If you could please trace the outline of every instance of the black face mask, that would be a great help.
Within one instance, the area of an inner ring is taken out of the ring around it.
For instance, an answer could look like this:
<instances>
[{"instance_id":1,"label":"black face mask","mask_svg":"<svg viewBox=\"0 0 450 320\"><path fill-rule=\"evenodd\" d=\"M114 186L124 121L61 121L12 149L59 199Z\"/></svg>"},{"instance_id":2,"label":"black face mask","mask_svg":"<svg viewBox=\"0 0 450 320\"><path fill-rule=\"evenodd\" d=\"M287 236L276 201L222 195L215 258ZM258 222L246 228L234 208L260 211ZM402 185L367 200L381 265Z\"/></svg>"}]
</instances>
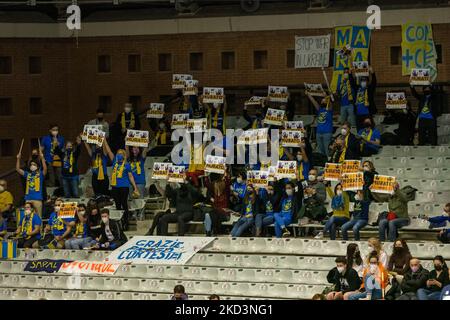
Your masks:
<instances>
[{"instance_id":1,"label":"black face mask","mask_svg":"<svg viewBox=\"0 0 450 320\"><path fill-rule=\"evenodd\" d=\"M99 117L96 119L100 122L104 121L103 120L103 117Z\"/></svg>"},{"instance_id":2,"label":"black face mask","mask_svg":"<svg viewBox=\"0 0 450 320\"><path fill-rule=\"evenodd\" d=\"M403 247L394 247L394 253L402 253L404 249Z\"/></svg>"},{"instance_id":3,"label":"black face mask","mask_svg":"<svg viewBox=\"0 0 450 320\"><path fill-rule=\"evenodd\" d=\"M371 126L371 124L369 123L364 123L364 127L366 128L370 128Z\"/></svg>"}]
</instances>

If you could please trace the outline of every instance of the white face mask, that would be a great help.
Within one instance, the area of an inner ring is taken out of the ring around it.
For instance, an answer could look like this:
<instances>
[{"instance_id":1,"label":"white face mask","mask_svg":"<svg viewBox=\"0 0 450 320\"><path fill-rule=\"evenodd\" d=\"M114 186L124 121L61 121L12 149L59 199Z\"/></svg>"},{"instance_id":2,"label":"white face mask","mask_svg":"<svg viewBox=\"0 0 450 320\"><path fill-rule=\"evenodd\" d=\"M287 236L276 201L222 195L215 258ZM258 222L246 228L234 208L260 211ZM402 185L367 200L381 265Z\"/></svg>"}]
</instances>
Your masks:
<instances>
[{"instance_id":1,"label":"white face mask","mask_svg":"<svg viewBox=\"0 0 450 320\"><path fill-rule=\"evenodd\" d=\"M30 169L32 172L36 171L38 167L36 165L32 165L31 164Z\"/></svg>"},{"instance_id":2,"label":"white face mask","mask_svg":"<svg viewBox=\"0 0 450 320\"><path fill-rule=\"evenodd\" d=\"M348 73L344 73L343 75L343 79L348 79L349 76Z\"/></svg>"},{"instance_id":3,"label":"white face mask","mask_svg":"<svg viewBox=\"0 0 450 320\"><path fill-rule=\"evenodd\" d=\"M297 159L298 161L302 161L302 155L297 155Z\"/></svg>"},{"instance_id":4,"label":"white face mask","mask_svg":"<svg viewBox=\"0 0 450 320\"><path fill-rule=\"evenodd\" d=\"M164 129L165 128L165 124L164 123L160 123L159 125L160 129Z\"/></svg>"},{"instance_id":5,"label":"white face mask","mask_svg":"<svg viewBox=\"0 0 450 320\"><path fill-rule=\"evenodd\" d=\"M345 136L347 135L347 130L345 129L341 129L341 134Z\"/></svg>"},{"instance_id":6,"label":"white face mask","mask_svg":"<svg viewBox=\"0 0 450 320\"><path fill-rule=\"evenodd\" d=\"M5 191L5 190L4 186L0 186L0 193L4 191Z\"/></svg>"},{"instance_id":7,"label":"white face mask","mask_svg":"<svg viewBox=\"0 0 450 320\"><path fill-rule=\"evenodd\" d=\"M213 106L215 109L219 108L220 105L218 103L214 103Z\"/></svg>"},{"instance_id":8,"label":"white face mask","mask_svg":"<svg viewBox=\"0 0 450 320\"><path fill-rule=\"evenodd\" d=\"M336 193L338 196L342 195L342 190L337 190Z\"/></svg>"},{"instance_id":9,"label":"white face mask","mask_svg":"<svg viewBox=\"0 0 450 320\"><path fill-rule=\"evenodd\" d=\"M360 199L359 195L355 195L354 199L357 201L361 200Z\"/></svg>"},{"instance_id":10,"label":"white face mask","mask_svg":"<svg viewBox=\"0 0 450 320\"><path fill-rule=\"evenodd\" d=\"M308 177L308 180L312 182L316 181L316 176L315 175L311 175L311 173Z\"/></svg>"},{"instance_id":11,"label":"white face mask","mask_svg":"<svg viewBox=\"0 0 450 320\"><path fill-rule=\"evenodd\" d=\"M287 195L289 196L293 195L293 189L287 189L286 192Z\"/></svg>"},{"instance_id":12,"label":"white face mask","mask_svg":"<svg viewBox=\"0 0 450 320\"><path fill-rule=\"evenodd\" d=\"M129 107L125 107L124 109L125 113L130 113L131 112L131 108Z\"/></svg>"},{"instance_id":13,"label":"white face mask","mask_svg":"<svg viewBox=\"0 0 450 320\"><path fill-rule=\"evenodd\" d=\"M25 213L26 215L30 215L31 213L31 209L25 209Z\"/></svg>"},{"instance_id":14,"label":"white face mask","mask_svg":"<svg viewBox=\"0 0 450 320\"><path fill-rule=\"evenodd\" d=\"M371 169L367 166L364 166L363 169L365 172L369 172L370 170Z\"/></svg>"},{"instance_id":15,"label":"white face mask","mask_svg":"<svg viewBox=\"0 0 450 320\"><path fill-rule=\"evenodd\" d=\"M377 270L377 266L376 264L372 264L371 262L370 267L370 271L373 275Z\"/></svg>"},{"instance_id":16,"label":"white face mask","mask_svg":"<svg viewBox=\"0 0 450 320\"><path fill-rule=\"evenodd\" d=\"M109 220L109 218L105 217L103 217L101 218L103 223L106 224L108 224Z\"/></svg>"},{"instance_id":17,"label":"white face mask","mask_svg":"<svg viewBox=\"0 0 450 320\"><path fill-rule=\"evenodd\" d=\"M60 210L60 206L55 206L54 209L55 212L59 212Z\"/></svg>"},{"instance_id":18,"label":"white face mask","mask_svg":"<svg viewBox=\"0 0 450 320\"><path fill-rule=\"evenodd\" d=\"M243 181L243 179L239 177L236 179L237 183L241 184Z\"/></svg>"},{"instance_id":19,"label":"white face mask","mask_svg":"<svg viewBox=\"0 0 450 320\"><path fill-rule=\"evenodd\" d=\"M363 81L365 82L361 82L361 88L365 89L367 86L367 82Z\"/></svg>"},{"instance_id":20,"label":"white face mask","mask_svg":"<svg viewBox=\"0 0 450 320\"><path fill-rule=\"evenodd\" d=\"M345 268L343 267L337 267L338 272L342 274L344 272Z\"/></svg>"}]
</instances>

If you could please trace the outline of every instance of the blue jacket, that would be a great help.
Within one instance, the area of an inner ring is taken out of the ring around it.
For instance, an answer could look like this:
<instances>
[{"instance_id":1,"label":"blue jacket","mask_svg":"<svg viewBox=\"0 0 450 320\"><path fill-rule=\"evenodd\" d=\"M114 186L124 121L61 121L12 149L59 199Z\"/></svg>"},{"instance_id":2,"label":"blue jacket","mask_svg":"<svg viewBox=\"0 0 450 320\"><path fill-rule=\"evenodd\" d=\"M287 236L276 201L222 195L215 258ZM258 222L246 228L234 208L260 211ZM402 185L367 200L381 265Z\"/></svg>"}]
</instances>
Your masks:
<instances>
[{"instance_id":1,"label":"blue jacket","mask_svg":"<svg viewBox=\"0 0 450 320\"><path fill-rule=\"evenodd\" d=\"M450 221L450 216L446 215L440 215L442 216L438 216L429 218L430 225L430 229L435 228L445 227L447 223L447 221ZM445 229L446 234L450 233L450 229Z\"/></svg>"}]
</instances>

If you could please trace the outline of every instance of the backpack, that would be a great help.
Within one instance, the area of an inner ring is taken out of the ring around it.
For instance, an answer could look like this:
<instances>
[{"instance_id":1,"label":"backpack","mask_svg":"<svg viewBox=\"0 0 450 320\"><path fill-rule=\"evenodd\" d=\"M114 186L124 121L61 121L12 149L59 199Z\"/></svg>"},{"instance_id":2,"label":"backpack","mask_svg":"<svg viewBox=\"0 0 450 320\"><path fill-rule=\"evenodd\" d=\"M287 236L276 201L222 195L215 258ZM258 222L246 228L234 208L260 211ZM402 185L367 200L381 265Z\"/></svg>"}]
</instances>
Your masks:
<instances>
[{"instance_id":1,"label":"backpack","mask_svg":"<svg viewBox=\"0 0 450 320\"><path fill-rule=\"evenodd\" d=\"M417 189L409 185L404 187L401 190L406 196L408 202L410 201L414 201L416 197L416 195Z\"/></svg>"},{"instance_id":2,"label":"backpack","mask_svg":"<svg viewBox=\"0 0 450 320\"><path fill-rule=\"evenodd\" d=\"M390 132L386 132L381 135L380 140L381 145L385 146L388 145L399 145L399 137L396 135Z\"/></svg>"}]
</instances>

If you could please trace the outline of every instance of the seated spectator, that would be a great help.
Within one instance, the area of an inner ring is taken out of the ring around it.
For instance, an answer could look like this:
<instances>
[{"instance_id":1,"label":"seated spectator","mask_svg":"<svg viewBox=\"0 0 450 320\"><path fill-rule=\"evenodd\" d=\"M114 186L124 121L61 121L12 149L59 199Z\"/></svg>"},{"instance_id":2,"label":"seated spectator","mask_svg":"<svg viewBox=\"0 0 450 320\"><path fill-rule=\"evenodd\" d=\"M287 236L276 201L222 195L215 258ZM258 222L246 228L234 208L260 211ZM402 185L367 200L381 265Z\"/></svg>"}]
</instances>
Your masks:
<instances>
[{"instance_id":1,"label":"seated spectator","mask_svg":"<svg viewBox=\"0 0 450 320\"><path fill-rule=\"evenodd\" d=\"M186 293L185 294L185 289L183 285L176 285L174 288L174 293L171 299L172 300L188 300L188 297Z\"/></svg>"},{"instance_id":2,"label":"seated spectator","mask_svg":"<svg viewBox=\"0 0 450 320\"><path fill-rule=\"evenodd\" d=\"M56 146L54 153L59 156L62 161L62 166L61 170L62 174L62 179L64 194L65 198L79 198L78 191L79 182L78 167L78 161L81 151L81 137L77 137L75 146L71 141L67 141L64 150Z\"/></svg>"},{"instance_id":3,"label":"seated spectator","mask_svg":"<svg viewBox=\"0 0 450 320\"><path fill-rule=\"evenodd\" d=\"M240 213L240 217L238 221L234 225L231 231L231 237L239 237L254 224L254 217L259 214L260 210L260 202L259 198L255 189L252 185L247 185L247 189L246 194L244 198L242 209Z\"/></svg>"},{"instance_id":4,"label":"seated spectator","mask_svg":"<svg viewBox=\"0 0 450 320\"><path fill-rule=\"evenodd\" d=\"M286 237L290 236L290 233L287 228L291 223L297 213L298 206L297 205L297 198L295 194L295 185L292 181L285 184L285 191L281 199L280 205L279 212L274 213L275 227L275 234L277 238Z\"/></svg>"},{"instance_id":5,"label":"seated spectator","mask_svg":"<svg viewBox=\"0 0 450 320\"><path fill-rule=\"evenodd\" d=\"M326 296L323 294L315 294L312 298L312 300L326 300Z\"/></svg>"},{"instance_id":6,"label":"seated spectator","mask_svg":"<svg viewBox=\"0 0 450 320\"><path fill-rule=\"evenodd\" d=\"M303 143L296 153L297 169L297 181L299 181L308 180L308 176L310 169L311 163L308 157L306 150L306 145L307 144Z\"/></svg>"},{"instance_id":7,"label":"seated spectator","mask_svg":"<svg viewBox=\"0 0 450 320\"><path fill-rule=\"evenodd\" d=\"M360 160L360 144L358 140L354 134L350 132L351 128L349 122L344 122L341 128L340 135L337 136L334 143L331 146L331 153L330 162L337 163L342 163L346 160Z\"/></svg>"},{"instance_id":8,"label":"seated spectator","mask_svg":"<svg viewBox=\"0 0 450 320\"><path fill-rule=\"evenodd\" d=\"M347 292L352 292L358 290L361 284L361 281L359 277L357 272L351 267L347 265L347 261L345 257L339 257L335 259L336 267L331 270L327 277L329 282L334 285L334 290L326 295L327 300L343 300L344 296Z\"/></svg>"},{"instance_id":9,"label":"seated spectator","mask_svg":"<svg viewBox=\"0 0 450 320\"><path fill-rule=\"evenodd\" d=\"M120 225L117 221L110 219L109 209L104 208L100 210L102 223L101 226L101 234L98 242L93 249L110 250L114 250L126 243L128 240L122 229Z\"/></svg>"},{"instance_id":10,"label":"seated spectator","mask_svg":"<svg viewBox=\"0 0 450 320\"><path fill-rule=\"evenodd\" d=\"M87 217L88 235L92 240L97 242L101 239L100 238L102 231L101 225L102 221L101 219L100 210L96 202L94 201L90 201L89 203L88 201L87 212Z\"/></svg>"},{"instance_id":11,"label":"seated spectator","mask_svg":"<svg viewBox=\"0 0 450 320\"><path fill-rule=\"evenodd\" d=\"M318 170L314 168L310 170L308 180L303 186L304 200L303 206L300 210L299 215L299 219L302 219L302 224L307 224L311 220L317 221L321 221L327 216L327 212L325 207L326 193L326 188L322 181L318 181Z\"/></svg>"},{"instance_id":12,"label":"seated spectator","mask_svg":"<svg viewBox=\"0 0 450 320\"><path fill-rule=\"evenodd\" d=\"M173 196L175 200L175 211L172 213L163 215L159 220L157 228L157 234L159 235L168 236L168 223L178 223L178 236L184 236L185 232L185 224L193 219L193 205L196 203L199 196L197 189L189 182L186 180L180 187L174 190L174 195L170 195L171 197Z\"/></svg>"},{"instance_id":13,"label":"seated spectator","mask_svg":"<svg viewBox=\"0 0 450 320\"><path fill-rule=\"evenodd\" d=\"M397 239L394 243L392 255L390 256L388 264L388 269L391 273L395 273L395 275L403 276L409 268L410 261L412 257L409 249L405 240L403 239Z\"/></svg>"},{"instance_id":14,"label":"seated spectator","mask_svg":"<svg viewBox=\"0 0 450 320\"><path fill-rule=\"evenodd\" d=\"M59 212L62 204L62 199L58 198L55 202L54 209L50 216L47 224L44 229L44 237L38 241L33 244L33 248L50 249L63 249L65 244L65 240L69 238L71 233L72 227L73 218L64 219L59 216Z\"/></svg>"},{"instance_id":15,"label":"seated spectator","mask_svg":"<svg viewBox=\"0 0 450 320\"><path fill-rule=\"evenodd\" d=\"M75 221L71 223L72 228L74 231L73 236L65 241L65 249L83 249L95 245L96 241L89 236L88 217L86 213L86 207L83 203L78 205L77 213L75 217Z\"/></svg>"},{"instance_id":16,"label":"seated spectator","mask_svg":"<svg viewBox=\"0 0 450 320\"><path fill-rule=\"evenodd\" d=\"M388 264L389 258L388 254L383 250L381 242L378 239L374 238L369 238L368 241L369 252L376 251L379 258L379 262L383 264L384 268L386 269L388 268Z\"/></svg>"},{"instance_id":17,"label":"seated spectator","mask_svg":"<svg viewBox=\"0 0 450 320\"><path fill-rule=\"evenodd\" d=\"M425 290L427 283L428 278L429 280L429 274L428 270L424 269L420 263L420 260L417 258L412 258L410 261L410 267L404 275L404 277L401 283L401 295L395 300L417 300L417 293L418 289L424 288Z\"/></svg>"},{"instance_id":18,"label":"seated spectator","mask_svg":"<svg viewBox=\"0 0 450 320\"><path fill-rule=\"evenodd\" d=\"M18 238L18 248L31 248L34 243L38 241L41 237L40 233L42 221L39 215L36 211L32 202L26 202L23 209L19 209L19 216L18 227L14 235Z\"/></svg>"},{"instance_id":19,"label":"seated spectator","mask_svg":"<svg viewBox=\"0 0 450 320\"><path fill-rule=\"evenodd\" d=\"M213 209L210 213L205 213L204 221L206 234L208 236L217 235L221 233L222 222L229 221L230 219L229 211L223 210L229 208L229 203L230 195L229 191L231 182L227 170L224 175L221 175L212 173L205 181L207 189L207 198L211 201Z\"/></svg>"},{"instance_id":20,"label":"seated spectator","mask_svg":"<svg viewBox=\"0 0 450 320\"><path fill-rule=\"evenodd\" d=\"M445 228L447 224L450 220L450 203L447 203L444 208L443 214L439 216L431 217L424 216L423 218L429 221L430 223L430 229L435 228L443 228L445 229L440 230L440 231L437 237L440 242L445 243L450 243L450 228Z\"/></svg>"},{"instance_id":21,"label":"seated spectator","mask_svg":"<svg viewBox=\"0 0 450 320\"><path fill-rule=\"evenodd\" d=\"M19 174L25 178L26 182L25 195L24 197L25 201L31 202L37 214L40 216L42 215L42 206L43 198L44 180L47 173L47 166L42 152L40 152L40 162L33 160L29 161L30 166L24 170L20 168L21 153L17 154L16 170ZM42 164L42 167L39 165Z\"/></svg>"},{"instance_id":22,"label":"seated spectator","mask_svg":"<svg viewBox=\"0 0 450 320\"><path fill-rule=\"evenodd\" d=\"M355 241L360 241L360 230L365 227L368 223L369 215L370 199L365 198L365 194L363 190L358 190L354 197L354 207L352 213L352 219L341 226L342 236L343 240L348 240L348 230L352 229Z\"/></svg>"},{"instance_id":23,"label":"seated spectator","mask_svg":"<svg viewBox=\"0 0 450 320\"><path fill-rule=\"evenodd\" d=\"M266 189L259 189L258 195L263 206L264 212L257 214L255 218L256 236L258 237L262 236L263 228L272 224L275 223L274 212L278 212L279 208L279 204L281 199L281 193L275 190L273 182L269 182L269 184Z\"/></svg>"},{"instance_id":24,"label":"seated spectator","mask_svg":"<svg viewBox=\"0 0 450 320\"><path fill-rule=\"evenodd\" d=\"M325 225L323 231L318 234L315 238L320 239L329 232L330 236L330 240L336 240L336 229L349 221L349 197L348 193L342 190L342 186L339 182L335 187L333 192L330 186L327 187L327 191L332 199L331 207L333 211L332 216L328 220Z\"/></svg>"},{"instance_id":25,"label":"seated spectator","mask_svg":"<svg viewBox=\"0 0 450 320\"><path fill-rule=\"evenodd\" d=\"M389 212L386 217L379 221L379 237L380 241L386 241L386 234L388 234L388 240L392 242L397 238L398 229L399 229L410 224L410 219L408 213L408 199L406 194L400 190L399 184L397 183L394 189L394 193L388 198L388 206ZM379 194L372 192L372 196L376 201L383 202L384 198L379 196Z\"/></svg>"},{"instance_id":26,"label":"seated spectator","mask_svg":"<svg viewBox=\"0 0 450 320\"><path fill-rule=\"evenodd\" d=\"M417 291L417 296L418 300L438 300L440 299L442 288L449 284L450 284L449 275L449 270L447 266L443 257L439 255L433 258L434 269L429 273L425 288L419 288Z\"/></svg>"},{"instance_id":27,"label":"seated spectator","mask_svg":"<svg viewBox=\"0 0 450 320\"><path fill-rule=\"evenodd\" d=\"M348 266L351 266L358 274L361 279L363 275L364 265L364 261L361 255L361 253L359 249L358 244L354 243L350 243L347 247L346 257Z\"/></svg>"},{"instance_id":28,"label":"seated spectator","mask_svg":"<svg viewBox=\"0 0 450 320\"><path fill-rule=\"evenodd\" d=\"M176 209L175 207L176 199L176 189L178 188L176 183L167 183L164 189L160 186L159 181L153 185L163 198L164 197L168 201L169 205L169 209L162 211L156 212L153 218L151 226L147 232L145 236L152 236L159 223L160 219L166 214L174 213Z\"/></svg>"},{"instance_id":29,"label":"seated spectator","mask_svg":"<svg viewBox=\"0 0 450 320\"><path fill-rule=\"evenodd\" d=\"M0 179L0 216L6 219L10 216L10 214L13 208L13 197L11 193L7 190L7 181L3 179Z\"/></svg>"},{"instance_id":30,"label":"seated spectator","mask_svg":"<svg viewBox=\"0 0 450 320\"><path fill-rule=\"evenodd\" d=\"M360 154L364 157L368 157L379 153L380 148L381 144L380 140L381 136L380 130L376 129L372 119L367 117L363 122L364 128L358 131L358 135L359 135L361 139L360 144Z\"/></svg>"},{"instance_id":31,"label":"seated spectator","mask_svg":"<svg viewBox=\"0 0 450 320\"><path fill-rule=\"evenodd\" d=\"M373 251L369 256L368 260L368 264L363 273L363 281L360 288L359 292L355 292L353 293L349 292L344 295L344 300L378 300L383 298L383 293L388 283L388 274L382 263L379 261L378 257L377 252Z\"/></svg>"},{"instance_id":32,"label":"seated spectator","mask_svg":"<svg viewBox=\"0 0 450 320\"><path fill-rule=\"evenodd\" d=\"M241 172L237 174L236 180L231 186L231 196L230 201L231 199L232 210L239 212L242 210L242 206L243 200L245 196L247 188L246 181L246 174L245 172Z\"/></svg>"},{"instance_id":33,"label":"seated spectator","mask_svg":"<svg viewBox=\"0 0 450 320\"><path fill-rule=\"evenodd\" d=\"M0 215L0 240L1 242L7 233L7 220L5 219Z\"/></svg>"},{"instance_id":34,"label":"seated spectator","mask_svg":"<svg viewBox=\"0 0 450 320\"><path fill-rule=\"evenodd\" d=\"M99 107L96 111L96 119L93 119L91 120L86 124L91 125L102 125L102 131L105 132L105 136L108 140L109 136L109 125L107 121L105 120L104 119L104 110L100 108Z\"/></svg>"},{"instance_id":35,"label":"seated spectator","mask_svg":"<svg viewBox=\"0 0 450 320\"><path fill-rule=\"evenodd\" d=\"M214 294L210 295L208 299L211 300L220 300L220 297L218 295Z\"/></svg>"}]
</instances>

